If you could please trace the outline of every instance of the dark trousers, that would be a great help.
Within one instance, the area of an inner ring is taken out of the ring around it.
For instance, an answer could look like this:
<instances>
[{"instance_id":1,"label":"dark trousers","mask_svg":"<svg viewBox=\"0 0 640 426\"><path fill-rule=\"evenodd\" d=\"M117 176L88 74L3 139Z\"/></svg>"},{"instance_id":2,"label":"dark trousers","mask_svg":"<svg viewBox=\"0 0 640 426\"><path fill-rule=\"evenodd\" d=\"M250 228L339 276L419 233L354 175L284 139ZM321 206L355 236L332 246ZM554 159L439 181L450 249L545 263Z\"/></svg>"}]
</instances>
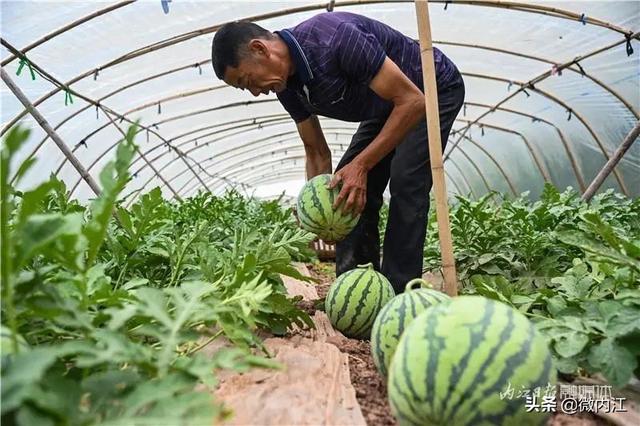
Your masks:
<instances>
[{"instance_id":1,"label":"dark trousers","mask_svg":"<svg viewBox=\"0 0 640 426\"><path fill-rule=\"evenodd\" d=\"M339 275L361 264L371 263L389 279L398 295L408 281L422 275L423 253L429 206L429 194L432 184L427 137L426 120L422 120L395 149L384 158L368 173L366 205L359 222L352 232L336 245L336 274ZM441 135L443 151L455 119L463 104L465 91L462 77L458 74L457 79L438 90ZM336 171L346 165L374 140L386 122L387 117L361 122L347 150L337 166ZM390 197L389 214L383 243L383 262L380 266L380 237L378 227L379 213L387 183L390 187Z\"/></svg>"}]
</instances>

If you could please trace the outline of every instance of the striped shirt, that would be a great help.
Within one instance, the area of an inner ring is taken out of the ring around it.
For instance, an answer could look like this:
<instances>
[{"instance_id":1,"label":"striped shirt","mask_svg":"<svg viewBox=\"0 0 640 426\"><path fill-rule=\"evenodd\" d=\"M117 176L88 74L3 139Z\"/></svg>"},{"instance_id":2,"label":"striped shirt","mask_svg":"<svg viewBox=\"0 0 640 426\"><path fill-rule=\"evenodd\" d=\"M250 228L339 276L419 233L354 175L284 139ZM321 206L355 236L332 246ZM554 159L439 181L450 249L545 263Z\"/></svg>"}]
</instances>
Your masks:
<instances>
[{"instance_id":1,"label":"striped shirt","mask_svg":"<svg viewBox=\"0 0 640 426\"><path fill-rule=\"evenodd\" d=\"M423 89L421 59L419 43L381 22L356 14L345 12L327 12L315 16L292 28L276 32L288 46L296 71L287 81L287 88L276 95L296 123L305 120L312 114L322 115L344 121L359 121L388 116L394 104L383 99L367 86L379 71L386 57L390 58L418 88ZM458 72L454 64L439 50L434 48L437 84L442 86L455 79Z\"/></svg>"}]
</instances>

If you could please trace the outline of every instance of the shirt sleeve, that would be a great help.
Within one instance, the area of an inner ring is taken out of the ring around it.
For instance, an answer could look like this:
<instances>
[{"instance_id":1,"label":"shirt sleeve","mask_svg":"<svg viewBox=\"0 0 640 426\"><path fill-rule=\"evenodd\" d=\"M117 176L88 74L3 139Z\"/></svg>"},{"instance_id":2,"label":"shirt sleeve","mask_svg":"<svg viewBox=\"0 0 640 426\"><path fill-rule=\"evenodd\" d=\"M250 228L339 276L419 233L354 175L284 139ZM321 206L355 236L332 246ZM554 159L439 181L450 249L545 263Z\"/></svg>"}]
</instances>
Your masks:
<instances>
[{"instance_id":1,"label":"shirt sleeve","mask_svg":"<svg viewBox=\"0 0 640 426\"><path fill-rule=\"evenodd\" d=\"M297 96L292 90L285 90L276 94L280 102L296 123L302 122L311 116L311 113L307 110L303 104Z\"/></svg>"},{"instance_id":2,"label":"shirt sleeve","mask_svg":"<svg viewBox=\"0 0 640 426\"><path fill-rule=\"evenodd\" d=\"M332 46L333 52L338 62L340 69L347 75L349 79L359 83L368 85L379 71L386 57L386 53L383 47L375 35L351 23L343 23L338 28L333 38Z\"/></svg>"}]
</instances>

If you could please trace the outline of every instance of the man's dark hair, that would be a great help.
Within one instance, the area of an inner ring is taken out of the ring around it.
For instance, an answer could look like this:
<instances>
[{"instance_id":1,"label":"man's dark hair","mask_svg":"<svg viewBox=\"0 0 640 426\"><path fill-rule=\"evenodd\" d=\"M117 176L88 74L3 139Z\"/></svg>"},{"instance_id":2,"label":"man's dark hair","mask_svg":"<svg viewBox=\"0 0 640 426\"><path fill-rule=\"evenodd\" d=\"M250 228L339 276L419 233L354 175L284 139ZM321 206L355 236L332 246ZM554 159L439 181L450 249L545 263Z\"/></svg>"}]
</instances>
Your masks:
<instances>
[{"instance_id":1,"label":"man's dark hair","mask_svg":"<svg viewBox=\"0 0 640 426\"><path fill-rule=\"evenodd\" d=\"M212 62L215 73L219 79L223 79L227 67L237 67L244 54L243 50L250 40L257 38L264 39L268 39L272 37L271 32L251 22L238 21L226 24L217 31L213 39L212 46Z\"/></svg>"}]
</instances>

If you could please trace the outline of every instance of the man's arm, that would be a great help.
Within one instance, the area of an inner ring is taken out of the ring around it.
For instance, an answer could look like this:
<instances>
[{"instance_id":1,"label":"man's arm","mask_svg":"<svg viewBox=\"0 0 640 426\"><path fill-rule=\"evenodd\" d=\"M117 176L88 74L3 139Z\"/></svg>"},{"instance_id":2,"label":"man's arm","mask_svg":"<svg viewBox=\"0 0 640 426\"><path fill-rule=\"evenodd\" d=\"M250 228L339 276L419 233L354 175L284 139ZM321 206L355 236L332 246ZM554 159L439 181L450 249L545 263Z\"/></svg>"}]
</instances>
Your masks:
<instances>
[{"instance_id":1,"label":"man's arm","mask_svg":"<svg viewBox=\"0 0 640 426\"><path fill-rule=\"evenodd\" d=\"M342 189L334 204L335 208L345 200L345 210L360 213L364 208L366 201L367 173L402 141L409 132L419 121L425 117L425 102L423 94L388 56L379 70L368 86L381 97L393 103L393 108L385 124L376 138L357 156L334 176L331 186L335 186L339 181L343 182Z\"/></svg>"},{"instance_id":2,"label":"man's arm","mask_svg":"<svg viewBox=\"0 0 640 426\"><path fill-rule=\"evenodd\" d=\"M317 116L313 115L303 121L297 123L297 129L305 147L306 161L306 171L307 179L310 179L318 175L331 173L332 169L331 153L323 133Z\"/></svg>"}]
</instances>

